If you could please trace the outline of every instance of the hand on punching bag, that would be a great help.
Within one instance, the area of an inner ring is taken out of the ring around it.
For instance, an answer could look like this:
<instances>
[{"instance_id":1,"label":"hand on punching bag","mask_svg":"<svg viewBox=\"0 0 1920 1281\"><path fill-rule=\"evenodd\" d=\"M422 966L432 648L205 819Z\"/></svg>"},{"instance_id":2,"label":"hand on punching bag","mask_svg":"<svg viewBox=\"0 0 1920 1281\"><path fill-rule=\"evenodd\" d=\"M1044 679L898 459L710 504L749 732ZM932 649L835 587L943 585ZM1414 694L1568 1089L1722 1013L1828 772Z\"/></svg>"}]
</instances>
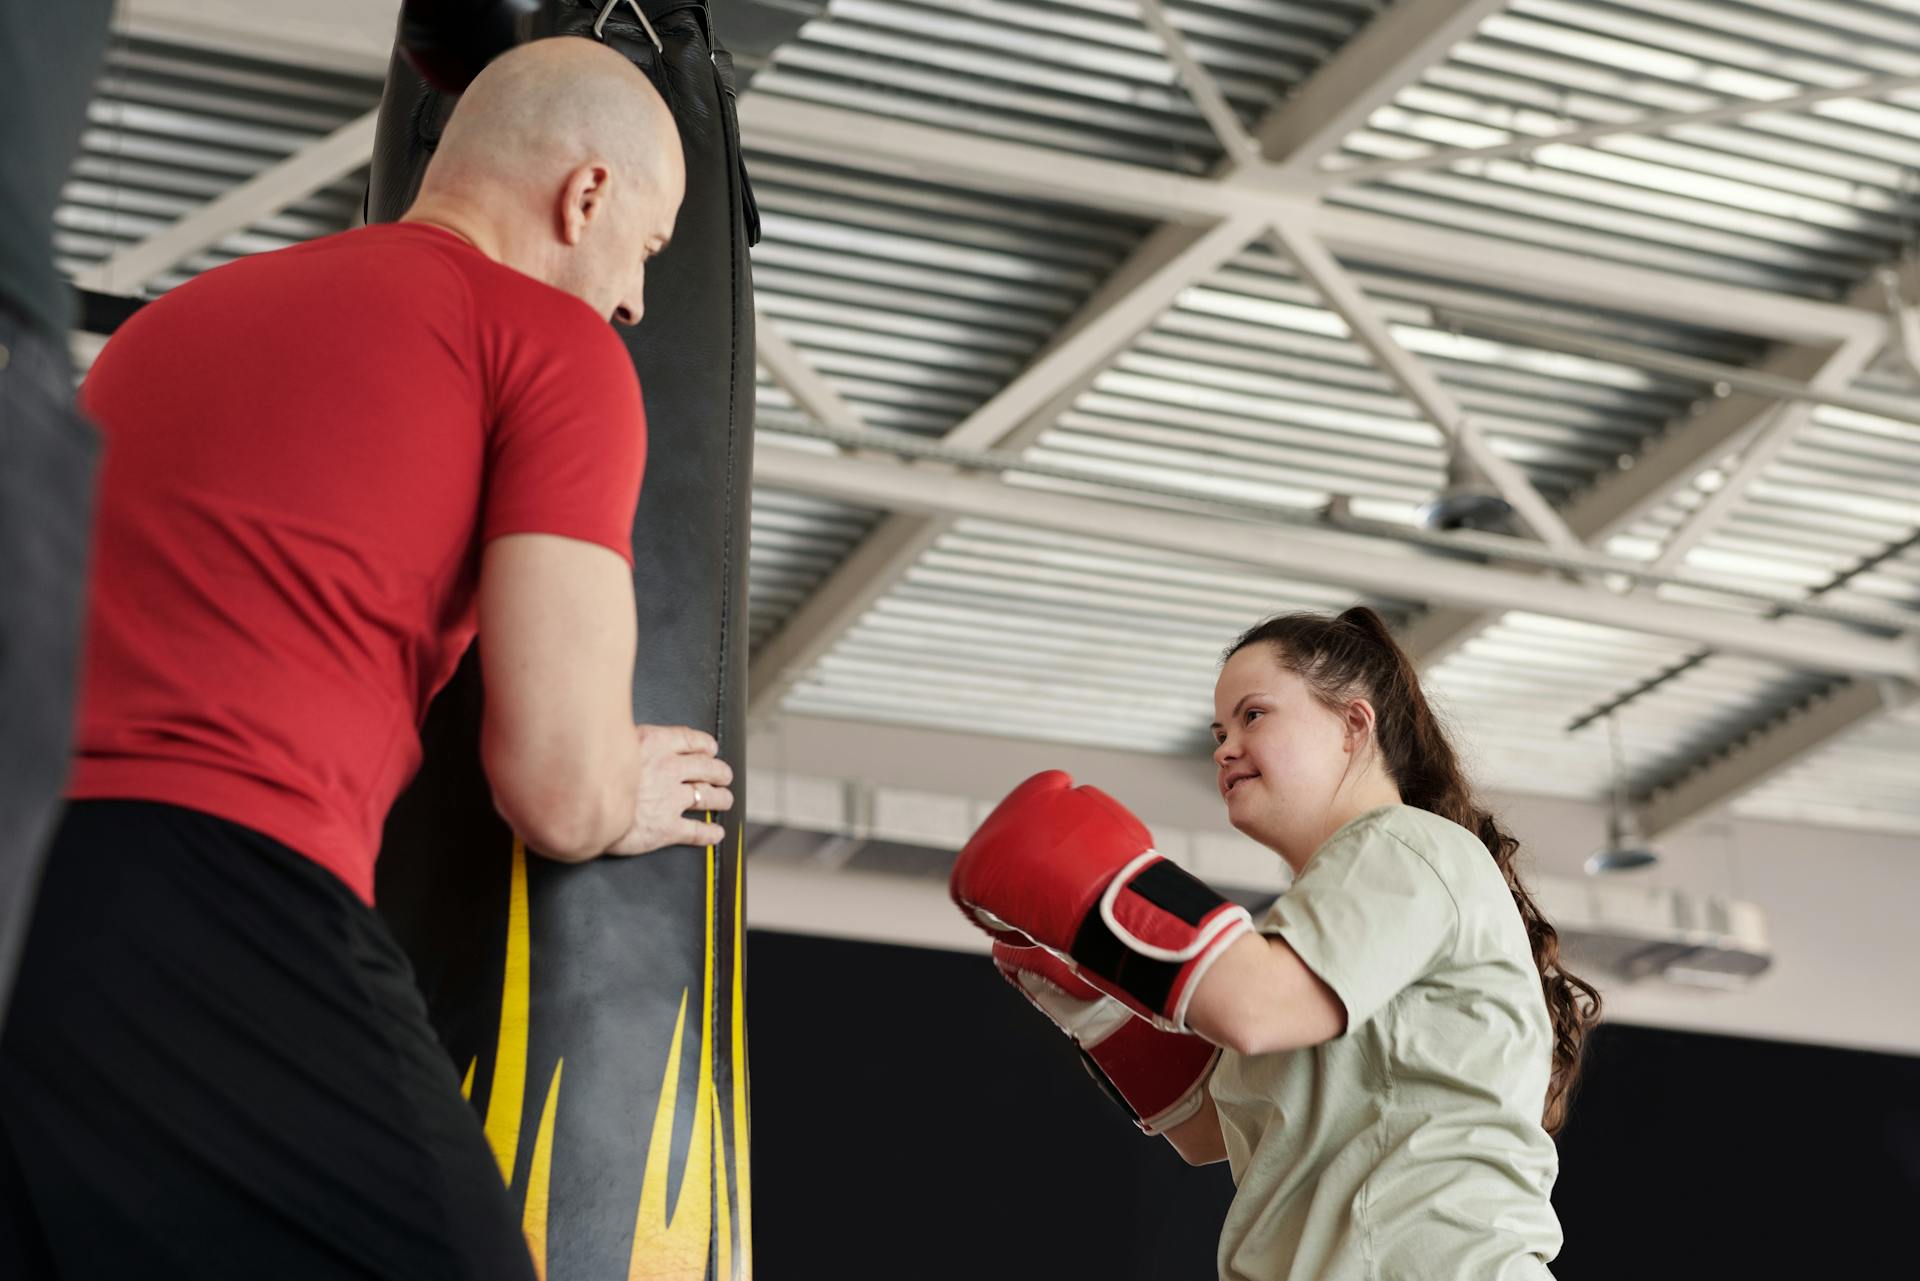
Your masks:
<instances>
[{"instance_id":1,"label":"hand on punching bag","mask_svg":"<svg viewBox=\"0 0 1920 1281\"><path fill-rule=\"evenodd\" d=\"M521 41L521 22L539 10L539 0L404 0L398 41L401 50L420 75L434 88L447 93L462 92L492 59Z\"/></svg>"},{"instance_id":2,"label":"hand on punching bag","mask_svg":"<svg viewBox=\"0 0 1920 1281\"><path fill-rule=\"evenodd\" d=\"M732 768L717 757L718 743L711 735L688 727L641 725L634 730L640 751L641 770L633 805L633 819L626 833L605 852L611 855L635 855L680 845L710 847L725 843L725 828L711 821L712 815L733 809ZM701 818L684 817L689 810L701 814Z\"/></svg>"}]
</instances>

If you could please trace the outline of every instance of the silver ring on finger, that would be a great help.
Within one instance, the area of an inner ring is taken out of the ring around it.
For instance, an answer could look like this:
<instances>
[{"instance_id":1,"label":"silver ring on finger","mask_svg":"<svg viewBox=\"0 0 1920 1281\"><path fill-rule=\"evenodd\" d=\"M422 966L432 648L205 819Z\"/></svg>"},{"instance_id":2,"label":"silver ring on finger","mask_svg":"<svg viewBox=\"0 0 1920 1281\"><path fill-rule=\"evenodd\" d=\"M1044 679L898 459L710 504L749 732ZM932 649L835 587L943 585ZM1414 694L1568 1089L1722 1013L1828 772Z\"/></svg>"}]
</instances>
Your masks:
<instances>
[{"instance_id":1,"label":"silver ring on finger","mask_svg":"<svg viewBox=\"0 0 1920 1281\"><path fill-rule=\"evenodd\" d=\"M693 809L698 810L704 810L701 788L698 784L693 784Z\"/></svg>"}]
</instances>

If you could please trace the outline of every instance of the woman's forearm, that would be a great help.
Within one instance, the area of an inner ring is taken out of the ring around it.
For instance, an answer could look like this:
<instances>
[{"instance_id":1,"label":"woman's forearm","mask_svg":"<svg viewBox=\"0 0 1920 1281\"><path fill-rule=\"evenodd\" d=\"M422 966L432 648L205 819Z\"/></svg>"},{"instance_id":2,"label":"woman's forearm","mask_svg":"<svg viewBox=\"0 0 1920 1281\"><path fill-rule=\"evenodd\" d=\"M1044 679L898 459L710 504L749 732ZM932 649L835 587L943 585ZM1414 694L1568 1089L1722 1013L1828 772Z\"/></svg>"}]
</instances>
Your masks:
<instances>
[{"instance_id":1,"label":"woman's forearm","mask_svg":"<svg viewBox=\"0 0 1920 1281\"><path fill-rule=\"evenodd\" d=\"M1345 1030L1346 1013L1337 995L1279 938L1251 933L1234 942L1202 976L1186 1012L1187 1023L1195 1032L1223 1047L1247 1055L1279 1052L1319 1044L1337 1037Z\"/></svg>"}]
</instances>

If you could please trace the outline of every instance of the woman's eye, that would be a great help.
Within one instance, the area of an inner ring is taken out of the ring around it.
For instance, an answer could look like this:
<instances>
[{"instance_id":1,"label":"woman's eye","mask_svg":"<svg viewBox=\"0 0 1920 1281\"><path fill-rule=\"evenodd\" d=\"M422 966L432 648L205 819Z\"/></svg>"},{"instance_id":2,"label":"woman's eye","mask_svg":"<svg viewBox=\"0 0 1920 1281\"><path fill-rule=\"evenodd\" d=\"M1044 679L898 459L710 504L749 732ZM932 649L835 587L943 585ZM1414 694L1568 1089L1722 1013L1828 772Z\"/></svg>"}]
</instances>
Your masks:
<instances>
[{"instance_id":1,"label":"woman's eye","mask_svg":"<svg viewBox=\"0 0 1920 1281\"><path fill-rule=\"evenodd\" d=\"M1255 709L1249 708L1244 715L1244 721L1249 724L1258 716L1263 714L1260 709Z\"/></svg>"}]
</instances>

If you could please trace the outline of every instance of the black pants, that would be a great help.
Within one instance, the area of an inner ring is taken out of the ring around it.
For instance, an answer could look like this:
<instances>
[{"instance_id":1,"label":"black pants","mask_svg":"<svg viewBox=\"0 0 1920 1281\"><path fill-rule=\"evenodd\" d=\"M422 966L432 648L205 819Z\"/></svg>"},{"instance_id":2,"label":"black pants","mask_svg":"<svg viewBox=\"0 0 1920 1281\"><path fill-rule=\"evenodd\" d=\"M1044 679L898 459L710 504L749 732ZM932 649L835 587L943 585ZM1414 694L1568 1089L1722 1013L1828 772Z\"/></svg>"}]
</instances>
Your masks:
<instances>
[{"instance_id":1,"label":"black pants","mask_svg":"<svg viewBox=\"0 0 1920 1281\"><path fill-rule=\"evenodd\" d=\"M0 298L0 1018L4 1018L10 984L69 761L97 444L94 430L74 411L72 377L63 339L28 325Z\"/></svg>"},{"instance_id":2,"label":"black pants","mask_svg":"<svg viewBox=\"0 0 1920 1281\"><path fill-rule=\"evenodd\" d=\"M72 804L53 843L0 1050L0 1278L333 1278L532 1278L532 1266L499 1170L427 1017L406 960L377 917L326 871L247 828L179 807L122 800Z\"/></svg>"}]
</instances>

